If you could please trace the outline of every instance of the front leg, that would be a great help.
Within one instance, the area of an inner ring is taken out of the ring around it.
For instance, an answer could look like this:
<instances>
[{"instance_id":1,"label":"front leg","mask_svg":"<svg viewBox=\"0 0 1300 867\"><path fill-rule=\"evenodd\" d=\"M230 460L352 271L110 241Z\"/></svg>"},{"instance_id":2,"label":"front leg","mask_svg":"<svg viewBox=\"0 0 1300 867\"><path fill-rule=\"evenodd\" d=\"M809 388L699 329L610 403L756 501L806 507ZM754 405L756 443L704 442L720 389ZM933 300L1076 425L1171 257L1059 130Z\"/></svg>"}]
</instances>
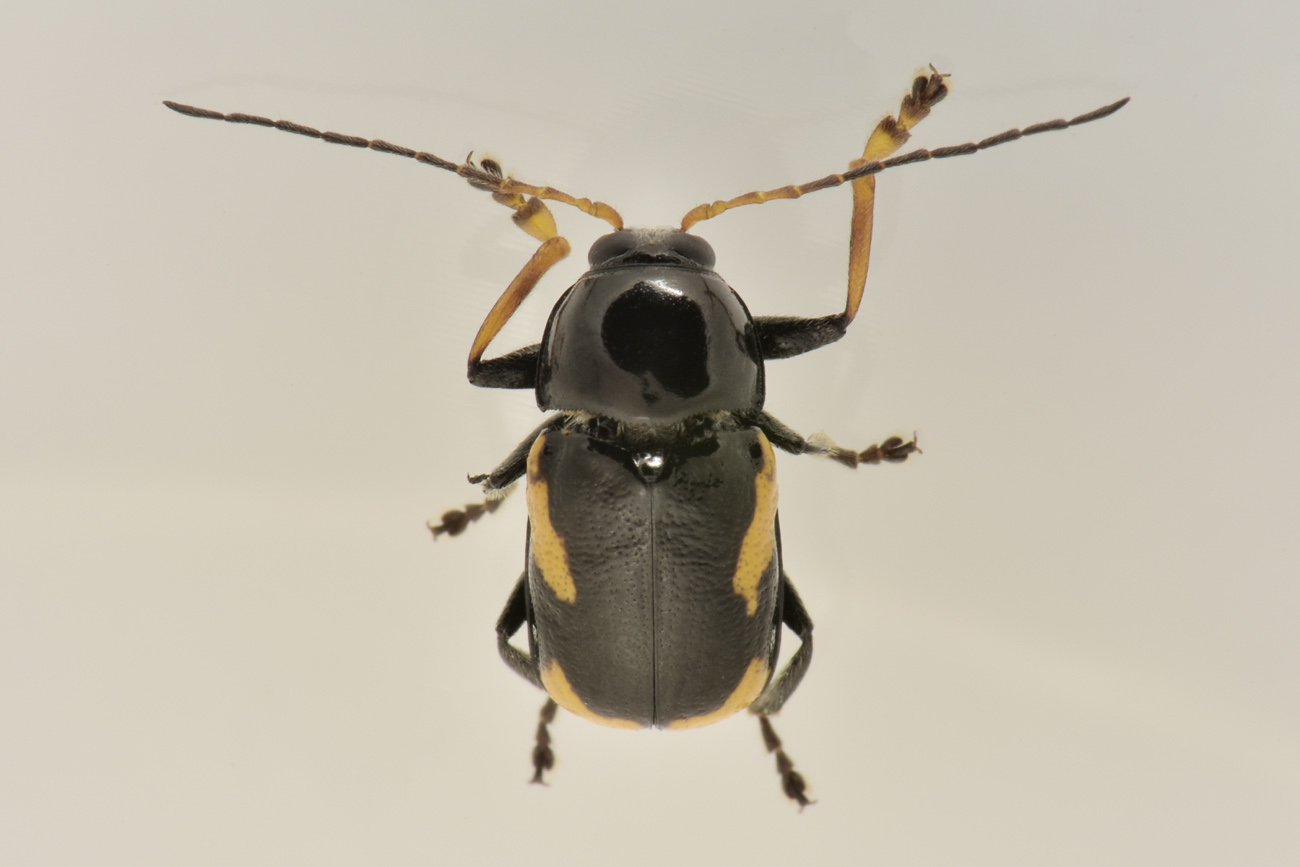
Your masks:
<instances>
[{"instance_id":1,"label":"front leg","mask_svg":"<svg viewBox=\"0 0 1300 867\"><path fill-rule=\"evenodd\" d=\"M534 344L495 358L470 362L468 373L468 377L471 384L478 387L512 389L535 389L536 385L538 361L540 353L540 344Z\"/></svg>"},{"instance_id":2,"label":"front leg","mask_svg":"<svg viewBox=\"0 0 1300 867\"><path fill-rule=\"evenodd\" d=\"M840 339L859 311L868 271L873 229L876 177L869 175L850 180L853 196L849 246L849 263L845 309L841 313L815 318L784 316L758 317L755 322L763 359L770 360L790 357L814 350ZM869 137L861 157L850 162L849 172L885 159L899 150L910 137L912 128L929 114L932 108L947 95L946 76L931 68L930 74L916 76L910 91L902 100L897 117L889 115L880 121ZM732 207L780 198L791 198L847 180L844 174L806 185L748 194L729 201L702 207L682 221L684 230L694 221L711 217Z\"/></svg>"},{"instance_id":3,"label":"front leg","mask_svg":"<svg viewBox=\"0 0 1300 867\"><path fill-rule=\"evenodd\" d=\"M755 325L759 340L760 350L765 361L797 356L837 341L845 335L850 320L842 313L813 318L804 318L792 316L755 316Z\"/></svg>"},{"instance_id":4,"label":"front leg","mask_svg":"<svg viewBox=\"0 0 1300 867\"><path fill-rule=\"evenodd\" d=\"M494 193L495 200L514 209L514 221L519 227L542 243L491 308L474 339L467 363L468 378L472 384L489 387L524 388L535 386L538 347L531 346L485 362L483 356L488 346L549 269L568 255L571 249L569 242L559 234L552 214L539 197L501 191ZM483 166L500 178L500 166L488 160Z\"/></svg>"}]
</instances>

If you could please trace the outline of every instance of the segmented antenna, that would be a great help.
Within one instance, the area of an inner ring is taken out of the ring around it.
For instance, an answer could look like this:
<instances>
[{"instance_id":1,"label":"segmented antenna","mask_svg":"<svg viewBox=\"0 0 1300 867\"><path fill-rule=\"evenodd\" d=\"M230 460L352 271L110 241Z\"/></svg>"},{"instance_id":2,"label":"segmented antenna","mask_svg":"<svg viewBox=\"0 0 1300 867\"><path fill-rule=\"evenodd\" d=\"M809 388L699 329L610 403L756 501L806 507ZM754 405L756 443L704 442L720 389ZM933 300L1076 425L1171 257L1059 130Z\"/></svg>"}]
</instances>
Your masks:
<instances>
[{"instance_id":1,"label":"segmented antenna","mask_svg":"<svg viewBox=\"0 0 1300 867\"><path fill-rule=\"evenodd\" d=\"M623 229L623 219L615 209L604 203L584 198L577 198L551 187L530 185L503 175L498 164L488 159L476 165L469 156L464 163L455 163L432 154L383 141L316 129L290 121L278 120L241 113L224 114L216 111L164 100L163 104L171 110L192 117L267 127L321 140L328 143L368 149L409 158L460 175L474 187L508 199L523 195L570 205L585 213L605 221L618 230ZM498 198L504 204L510 203Z\"/></svg>"},{"instance_id":2,"label":"segmented antenna","mask_svg":"<svg viewBox=\"0 0 1300 867\"><path fill-rule=\"evenodd\" d=\"M464 163L455 163L433 154L382 141L317 129L293 122L240 113L224 114L216 111L164 100L165 107L187 116L268 127L333 143L402 156L454 173L466 179L475 188L491 192L498 201L518 209L517 196L531 196L572 206L621 230L624 224L621 215L609 204L584 198L577 198L552 187L527 184L502 174L499 164L487 159L476 165L469 157ZM1070 119L1060 119L1034 124L1023 129L1011 129L979 141L933 149L919 149L891 158L866 162L843 173L835 173L810 182L761 191L753 191L734 198L695 206L683 217L680 227L682 231L734 208L777 200L799 198L806 194L832 188L903 165L970 154L1036 134L1061 130L1104 118L1118 111L1130 101L1126 98Z\"/></svg>"},{"instance_id":3,"label":"segmented antenna","mask_svg":"<svg viewBox=\"0 0 1300 867\"><path fill-rule=\"evenodd\" d=\"M866 162L843 173L832 174L810 182L763 191L754 191L734 198L696 206L682 218L681 230L686 231L697 223L715 217L728 210L746 205L759 204L774 200L799 198L805 194L831 188L899 166L935 159L941 159L970 154L1035 134L1060 130L1104 118L1116 112L1130 101L1126 97L1113 103L1068 120L1060 119L1034 124L1023 129L1011 129L980 141L934 149L919 149L891 158Z\"/></svg>"}]
</instances>

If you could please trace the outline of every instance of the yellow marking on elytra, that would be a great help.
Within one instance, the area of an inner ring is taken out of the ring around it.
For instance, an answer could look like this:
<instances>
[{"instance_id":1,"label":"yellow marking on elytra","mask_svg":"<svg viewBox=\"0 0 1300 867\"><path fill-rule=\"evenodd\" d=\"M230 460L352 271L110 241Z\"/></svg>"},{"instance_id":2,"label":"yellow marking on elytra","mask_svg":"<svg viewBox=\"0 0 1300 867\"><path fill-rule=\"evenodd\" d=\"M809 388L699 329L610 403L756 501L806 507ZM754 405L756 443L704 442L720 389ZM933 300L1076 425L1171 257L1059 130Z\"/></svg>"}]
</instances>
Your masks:
<instances>
[{"instance_id":1,"label":"yellow marking on elytra","mask_svg":"<svg viewBox=\"0 0 1300 867\"><path fill-rule=\"evenodd\" d=\"M747 616L754 616L758 608L758 590L761 580L771 563L775 550L775 519L777 508L777 491L775 458L770 442L761 432L756 432L762 450L763 462L755 478L755 504L753 516L742 541L733 576L733 590L745 600Z\"/></svg>"},{"instance_id":2,"label":"yellow marking on elytra","mask_svg":"<svg viewBox=\"0 0 1300 867\"><path fill-rule=\"evenodd\" d=\"M576 599L576 586L570 570L564 542L553 526L550 516L548 486L539 471L539 464L545 435L538 437L531 448L527 462L527 502L531 529L530 553L545 582L562 602L574 603Z\"/></svg>"},{"instance_id":3,"label":"yellow marking on elytra","mask_svg":"<svg viewBox=\"0 0 1300 867\"><path fill-rule=\"evenodd\" d=\"M562 707L580 717L604 726L623 729L638 729L646 727L637 721L599 715L586 706L573 689L557 660L553 659L541 671L541 680L548 694Z\"/></svg>"},{"instance_id":4,"label":"yellow marking on elytra","mask_svg":"<svg viewBox=\"0 0 1300 867\"><path fill-rule=\"evenodd\" d=\"M751 660L737 687L724 703L715 711L697 716L673 721L665 727L670 730L679 730L703 727L713 724L731 716L749 706L757 699L768 680L769 670L764 658L758 657Z\"/></svg>"}]
</instances>

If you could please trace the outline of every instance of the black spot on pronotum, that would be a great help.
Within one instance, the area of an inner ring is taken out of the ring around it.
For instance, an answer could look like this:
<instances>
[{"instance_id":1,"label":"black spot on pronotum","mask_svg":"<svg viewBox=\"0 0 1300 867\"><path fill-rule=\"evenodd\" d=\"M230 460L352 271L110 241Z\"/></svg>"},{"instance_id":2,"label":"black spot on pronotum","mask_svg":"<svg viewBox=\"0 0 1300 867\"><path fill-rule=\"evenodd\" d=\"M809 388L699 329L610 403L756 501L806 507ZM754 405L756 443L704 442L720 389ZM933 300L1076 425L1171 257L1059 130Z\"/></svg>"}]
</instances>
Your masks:
<instances>
[{"instance_id":1,"label":"black spot on pronotum","mask_svg":"<svg viewBox=\"0 0 1300 867\"><path fill-rule=\"evenodd\" d=\"M668 392L679 397L693 397L703 392L709 385L708 364L708 344L704 316L696 302L686 297L662 291L647 283L639 283L609 305L602 324L601 337L608 355L620 369L639 376L651 375Z\"/></svg>"}]
</instances>

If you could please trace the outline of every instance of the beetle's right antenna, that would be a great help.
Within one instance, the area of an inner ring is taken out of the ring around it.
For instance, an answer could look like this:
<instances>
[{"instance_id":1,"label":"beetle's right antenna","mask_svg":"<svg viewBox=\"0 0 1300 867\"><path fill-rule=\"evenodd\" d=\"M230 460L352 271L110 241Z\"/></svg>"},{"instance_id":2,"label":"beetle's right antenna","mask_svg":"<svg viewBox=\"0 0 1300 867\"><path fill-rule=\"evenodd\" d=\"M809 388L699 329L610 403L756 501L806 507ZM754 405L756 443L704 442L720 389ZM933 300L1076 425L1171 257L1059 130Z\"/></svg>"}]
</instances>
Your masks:
<instances>
[{"instance_id":1,"label":"beetle's right antenna","mask_svg":"<svg viewBox=\"0 0 1300 867\"><path fill-rule=\"evenodd\" d=\"M798 198L806 194L851 183L854 197L851 227L848 289L845 311L836 318L841 331L856 317L862 298L869 261L874 209L875 175L887 169L912 163L970 154L1031 135L1068 128L1109 116L1128 103L1128 97L1068 120L1060 119L1031 125L1023 129L1012 129L979 141L931 150L918 149L896 157L889 157L905 144L913 126L928 115L932 107L947 95L946 76L930 66L930 73L917 76L908 95L902 100L898 117L886 116L873 131L860 158L853 160L846 172L828 175L814 181L763 191L753 191L731 199L702 204L688 211L681 221L681 231L734 208L776 200Z\"/></svg>"}]
</instances>

